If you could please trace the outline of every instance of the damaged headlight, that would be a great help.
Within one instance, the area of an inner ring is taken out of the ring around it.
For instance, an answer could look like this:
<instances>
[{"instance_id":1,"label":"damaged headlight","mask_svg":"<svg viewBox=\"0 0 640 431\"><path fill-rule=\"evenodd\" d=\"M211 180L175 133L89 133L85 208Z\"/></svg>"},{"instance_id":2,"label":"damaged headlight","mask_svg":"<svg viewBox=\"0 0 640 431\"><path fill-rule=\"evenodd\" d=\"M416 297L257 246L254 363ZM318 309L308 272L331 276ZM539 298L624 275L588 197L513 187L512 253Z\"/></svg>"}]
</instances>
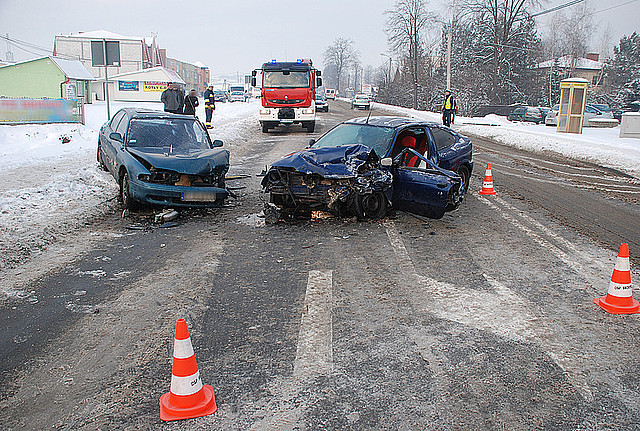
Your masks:
<instances>
[{"instance_id":1,"label":"damaged headlight","mask_svg":"<svg viewBox=\"0 0 640 431\"><path fill-rule=\"evenodd\" d=\"M139 180L145 182L164 184L172 184L180 180L180 175L174 172L168 171L157 171L152 169L149 174L139 174L138 177Z\"/></svg>"}]
</instances>

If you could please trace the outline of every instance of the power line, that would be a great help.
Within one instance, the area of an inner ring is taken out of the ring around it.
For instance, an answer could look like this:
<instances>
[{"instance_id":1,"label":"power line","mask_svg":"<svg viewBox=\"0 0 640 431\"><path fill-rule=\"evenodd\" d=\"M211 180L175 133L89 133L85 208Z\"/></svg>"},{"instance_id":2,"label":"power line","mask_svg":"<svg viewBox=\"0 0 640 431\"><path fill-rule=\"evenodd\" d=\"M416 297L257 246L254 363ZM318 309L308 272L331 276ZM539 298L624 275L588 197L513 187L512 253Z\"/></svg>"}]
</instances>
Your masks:
<instances>
[{"instance_id":1,"label":"power line","mask_svg":"<svg viewBox=\"0 0 640 431\"><path fill-rule=\"evenodd\" d=\"M542 15L560 10L574 5L582 2L586 0L573 0L563 4L531 15L531 17L534 17Z\"/></svg>"},{"instance_id":2,"label":"power line","mask_svg":"<svg viewBox=\"0 0 640 431\"><path fill-rule=\"evenodd\" d=\"M631 0L624 3L612 6L598 11L592 13L591 15L593 15L607 11L632 3L633 3L639 0Z\"/></svg>"},{"instance_id":3,"label":"power line","mask_svg":"<svg viewBox=\"0 0 640 431\"><path fill-rule=\"evenodd\" d=\"M17 48L28 53L38 56L47 55L53 55L52 50L40 46L30 42L25 41L2 35L0 35L0 39L10 42ZM71 59L76 59L77 57L66 55L61 55L59 54L56 56Z\"/></svg>"}]
</instances>

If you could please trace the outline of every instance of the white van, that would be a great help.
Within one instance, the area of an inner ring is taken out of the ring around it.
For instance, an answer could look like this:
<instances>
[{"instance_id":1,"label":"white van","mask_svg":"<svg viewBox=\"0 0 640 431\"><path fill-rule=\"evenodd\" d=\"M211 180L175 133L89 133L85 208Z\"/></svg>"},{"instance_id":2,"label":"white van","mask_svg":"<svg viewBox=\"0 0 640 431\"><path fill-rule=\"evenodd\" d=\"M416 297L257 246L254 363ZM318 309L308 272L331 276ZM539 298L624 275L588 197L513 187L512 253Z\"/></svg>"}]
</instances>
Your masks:
<instances>
[{"instance_id":1,"label":"white van","mask_svg":"<svg viewBox=\"0 0 640 431\"><path fill-rule=\"evenodd\" d=\"M325 98L328 99L335 100L335 89L325 88Z\"/></svg>"}]
</instances>

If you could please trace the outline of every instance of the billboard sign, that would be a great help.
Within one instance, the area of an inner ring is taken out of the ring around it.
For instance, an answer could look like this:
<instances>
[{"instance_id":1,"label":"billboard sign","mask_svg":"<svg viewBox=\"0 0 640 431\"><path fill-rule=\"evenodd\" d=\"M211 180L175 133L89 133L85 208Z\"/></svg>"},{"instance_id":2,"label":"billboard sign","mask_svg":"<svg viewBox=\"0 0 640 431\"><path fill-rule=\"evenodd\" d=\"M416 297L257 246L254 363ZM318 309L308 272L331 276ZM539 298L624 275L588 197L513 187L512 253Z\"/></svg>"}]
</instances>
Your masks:
<instances>
[{"instance_id":1,"label":"billboard sign","mask_svg":"<svg viewBox=\"0 0 640 431\"><path fill-rule=\"evenodd\" d=\"M139 81L118 81L118 87L119 91L139 91Z\"/></svg>"},{"instance_id":2,"label":"billboard sign","mask_svg":"<svg viewBox=\"0 0 640 431\"><path fill-rule=\"evenodd\" d=\"M161 82L145 81L144 84L144 91L147 92L161 92L168 88L168 82Z\"/></svg>"}]
</instances>

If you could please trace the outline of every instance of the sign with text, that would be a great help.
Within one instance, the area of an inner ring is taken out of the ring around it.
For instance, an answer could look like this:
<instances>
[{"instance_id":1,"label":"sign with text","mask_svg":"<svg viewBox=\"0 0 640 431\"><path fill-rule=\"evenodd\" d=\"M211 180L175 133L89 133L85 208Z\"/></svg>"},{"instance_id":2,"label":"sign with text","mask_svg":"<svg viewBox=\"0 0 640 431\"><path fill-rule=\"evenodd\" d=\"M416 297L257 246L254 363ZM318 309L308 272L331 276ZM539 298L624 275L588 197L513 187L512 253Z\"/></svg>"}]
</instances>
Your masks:
<instances>
[{"instance_id":1,"label":"sign with text","mask_svg":"<svg viewBox=\"0 0 640 431\"><path fill-rule=\"evenodd\" d=\"M168 83L166 82L155 82L145 81L144 84L144 91L147 92L161 92L168 88Z\"/></svg>"},{"instance_id":2,"label":"sign with text","mask_svg":"<svg viewBox=\"0 0 640 431\"><path fill-rule=\"evenodd\" d=\"M82 122L81 114L77 100L53 99L10 99L0 98L0 124L48 123Z\"/></svg>"},{"instance_id":3,"label":"sign with text","mask_svg":"<svg viewBox=\"0 0 640 431\"><path fill-rule=\"evenodd\" d=\"M119 91L139 91L139 81L118 81L118 87Z\"/></svg>"}]
</instances>

